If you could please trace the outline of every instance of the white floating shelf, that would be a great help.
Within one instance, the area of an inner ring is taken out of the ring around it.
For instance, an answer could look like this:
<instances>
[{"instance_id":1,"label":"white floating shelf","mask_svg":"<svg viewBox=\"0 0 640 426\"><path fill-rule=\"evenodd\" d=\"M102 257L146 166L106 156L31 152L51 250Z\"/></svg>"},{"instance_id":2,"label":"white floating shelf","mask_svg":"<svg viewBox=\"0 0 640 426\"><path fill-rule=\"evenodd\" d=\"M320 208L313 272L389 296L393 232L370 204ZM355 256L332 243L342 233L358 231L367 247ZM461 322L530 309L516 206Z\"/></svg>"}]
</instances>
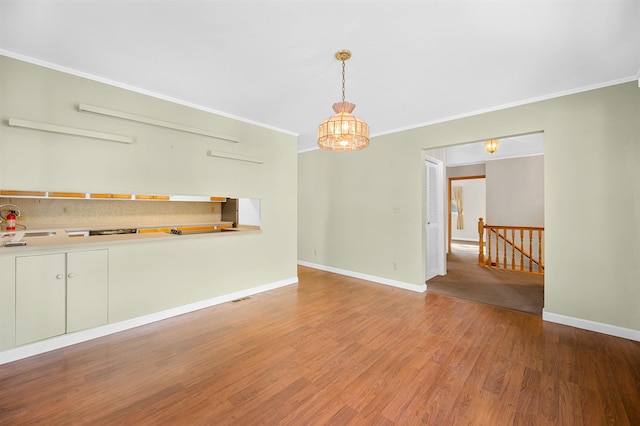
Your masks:
<instances>
[{"instance_id":1,"label":"white floating shelf","mask_svg":"<svg viewBox=\"0 0 640 426\"><path fill-rule=\"evenodd\" d=\"M217 133L206 130L183 125L138 115L91 105L79 103L78 107L78 111L83 112L88 112L111 117L123 119L136 122L180 131L209 137L234 143L238 143L239 139L235 137Z\"/></svg>"},{"instance_id":2,"label":"white floating shelf","mask_svg":"<svg viewBox=\"0 0 640 426\"><path fill-rule=\"evenodd\" d=\"M79 136L128 144L132 144L135 140L131 137L111 134L89 130L69 127L46 123L10 118L8 122L9 126L51 132Z\"/></svg>"},{"instance_id":3,"label":"white floating shelf","mask_svg":"<svg viewBox=\"0 0 640 426\"><path fill-rule=\"evenodd\" d=\"M238 161L249 162L259 164L263 164L263 161L257 158L243 155L239 154L228 153L209 150L207 152L207 156L234 160Z\"/></svg>"}]
</instances>

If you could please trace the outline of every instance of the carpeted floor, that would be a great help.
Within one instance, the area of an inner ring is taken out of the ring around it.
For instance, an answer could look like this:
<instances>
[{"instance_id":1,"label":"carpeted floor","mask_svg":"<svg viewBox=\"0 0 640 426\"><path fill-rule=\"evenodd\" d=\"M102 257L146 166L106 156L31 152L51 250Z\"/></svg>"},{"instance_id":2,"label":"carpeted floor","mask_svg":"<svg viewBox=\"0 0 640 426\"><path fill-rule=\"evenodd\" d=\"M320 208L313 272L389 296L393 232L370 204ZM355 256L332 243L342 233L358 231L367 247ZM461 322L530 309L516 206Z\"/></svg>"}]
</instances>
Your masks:
<instances>
[{"instance_id":1,"label":"carpeted floor","mask_svg":"<svg viewBox=\"0 0 640 426\"><path fill-rule=\"evenodd\" d=\"M452 244L452 251L447 256L447 275L435 277L427 282L427 291L451 296L541 316L544 299L544 277L541 275L500 270L477 266L477 245L461 244Z\"/></svg>"}]
</instances>

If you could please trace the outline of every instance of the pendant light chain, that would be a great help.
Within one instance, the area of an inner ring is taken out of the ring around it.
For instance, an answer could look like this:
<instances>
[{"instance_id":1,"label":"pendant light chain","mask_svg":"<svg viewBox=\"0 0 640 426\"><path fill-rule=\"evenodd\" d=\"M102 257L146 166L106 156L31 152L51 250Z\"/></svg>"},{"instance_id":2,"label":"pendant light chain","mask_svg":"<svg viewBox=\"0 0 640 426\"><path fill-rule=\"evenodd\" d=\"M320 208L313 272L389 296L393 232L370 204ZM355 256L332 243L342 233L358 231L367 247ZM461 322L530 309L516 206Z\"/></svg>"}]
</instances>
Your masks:
<instances>
[{"instance_id":1,"label":"pendant light chain","mask_svg":"<svg viewBox=\"0 0 640 426\"><path fill-rule=\"evenodd\" d=\"M345 61L343 58L342 63L342 102L345 102Z\"/></svg>"}]
</instances>

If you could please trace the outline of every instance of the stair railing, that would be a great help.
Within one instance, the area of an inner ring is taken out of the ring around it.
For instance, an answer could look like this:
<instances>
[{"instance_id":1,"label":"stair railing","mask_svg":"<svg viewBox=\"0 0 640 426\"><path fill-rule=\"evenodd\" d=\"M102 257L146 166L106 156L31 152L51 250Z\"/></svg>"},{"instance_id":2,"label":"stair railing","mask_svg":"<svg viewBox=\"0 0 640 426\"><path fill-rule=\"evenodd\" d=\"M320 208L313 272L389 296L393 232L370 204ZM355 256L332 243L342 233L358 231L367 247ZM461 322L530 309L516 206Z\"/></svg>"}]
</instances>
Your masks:
<instances>
[{"instance_id":1,"label":"stair railing","mask_svg":"<svg viewBox=\"0 0 640 426\"><path fill-rule=\"evenodd\" d=\"M482 217L478 222L479 246L478 265L515 271L544 274L544 261L543 257L544 241L544 227L489 225L485 224ZM485 256L485 244L487 253Z\"/></svg>"}]
</instances>

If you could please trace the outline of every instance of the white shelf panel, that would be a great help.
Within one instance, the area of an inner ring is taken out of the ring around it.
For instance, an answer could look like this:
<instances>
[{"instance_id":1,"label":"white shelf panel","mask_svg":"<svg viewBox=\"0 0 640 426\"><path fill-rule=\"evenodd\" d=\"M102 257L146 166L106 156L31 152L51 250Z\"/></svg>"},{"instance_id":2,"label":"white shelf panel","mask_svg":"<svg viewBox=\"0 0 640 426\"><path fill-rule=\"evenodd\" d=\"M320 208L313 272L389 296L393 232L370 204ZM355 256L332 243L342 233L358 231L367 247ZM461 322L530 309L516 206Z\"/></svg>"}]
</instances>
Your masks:
<instances>
[{"instance_id":1,"label":"white shelf panel","mask_svg":"<svg viewBox=\"0 0 640 426\"><path fill-rule=\"evenodd\" d=\"M131 137L111 134L89 130L57 125L48 123L44 123L19 119L14 118L10 118L8 122L9 126L49 132L80 136L108 141L128 144L132 144L135 140Z\"/></svg>"},{"instance_id":2,"label":"white shelf panel","mask_svg":"<svg viewBox=\"0 0 640 426\"><path fill-rule=\"evenodd\" d=\"M166 121L129 113L81 103L78 107L79 112L89 112L101 115L128 120L136 122L180 131L209 137L234 143L238 143L239 139L235 137L217 133L206 130L183 125Z\"/></svg>"}]
</instances>

